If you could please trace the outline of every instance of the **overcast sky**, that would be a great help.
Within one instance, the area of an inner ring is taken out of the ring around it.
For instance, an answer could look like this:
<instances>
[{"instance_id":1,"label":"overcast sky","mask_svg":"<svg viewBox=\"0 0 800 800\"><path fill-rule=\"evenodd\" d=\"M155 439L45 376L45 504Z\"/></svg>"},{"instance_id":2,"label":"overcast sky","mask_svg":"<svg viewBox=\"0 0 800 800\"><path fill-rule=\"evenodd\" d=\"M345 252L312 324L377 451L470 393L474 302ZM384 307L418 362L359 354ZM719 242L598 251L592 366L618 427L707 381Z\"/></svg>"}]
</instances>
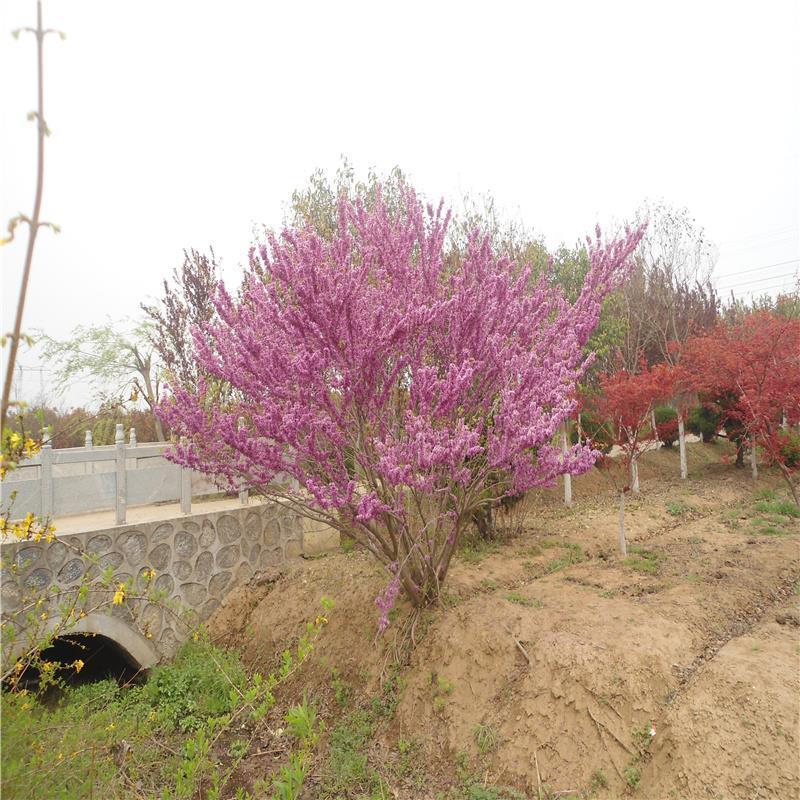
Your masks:
<instances>
[{"instance_id":1,"label":"overcast sky","mask_svg":"<svg viewBox=\"0 0 800 800\"><path fill-rule=\"evenodd\" d=\"M43 218L62 225L61 236L43 230L37 247L24 327L64 337L75 325L130 318L181 258L182 248L214 246L230 277L245 259L254 223L279 225L287 199L317 166L333 170L344 153L360 172L400 165L424 194L456 201L461 194L490 191L509 213L518 215L553 246L576 241L598 222L628 218L646 197L688 207L718 247L717 285L744 294L790 286L800 264L800 5L797 0L750 2L432 2L311 2L44 0L45 25L66 31L67 40L49 39L46 45L46 117L49 127ZM35 173L35 126L24 118L35 105L35 49L32 37L10 38L10 30L35 23L34 0L4 0L0 6L0 73L3 77L0 204L3 219L31 210ZM3 331L9 331L24 254L24 235L2 250ZM22 395L38 394L39 373L25 372ZM87 394L77 386L66 401L85 402ZM36 353L22 352L22 365L37 366Z\"/></svg>"}]
</instances>

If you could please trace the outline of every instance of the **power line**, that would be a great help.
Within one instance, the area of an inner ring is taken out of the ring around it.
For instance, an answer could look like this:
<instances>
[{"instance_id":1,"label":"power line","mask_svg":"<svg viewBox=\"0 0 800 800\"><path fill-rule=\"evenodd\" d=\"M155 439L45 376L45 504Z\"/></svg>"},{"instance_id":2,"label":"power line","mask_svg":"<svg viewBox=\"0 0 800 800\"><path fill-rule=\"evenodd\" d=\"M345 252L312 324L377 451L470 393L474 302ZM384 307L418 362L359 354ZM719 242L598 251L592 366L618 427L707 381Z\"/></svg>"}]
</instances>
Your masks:
<instances>
[{"instance_id":1,"label":"power line","mask_svg":"<svg viewBox=\"0 0 800 800\"><path fill-rule=\"evenodd\" d=\"M779 266L784 266L786 265L800 262L800 258L795 258L787 261L779 262L746 269L733 273L728 273L720 278L721 281L725 277L731 277L763 269Z\"/></svg>"},{"instance_id":2,"label":"power line","mask_svg":"<svg viewBox=\"0 0 800 800\"><path fill-rule=\"evenodd\" d=\"M738 288L738 287L766 281L772 281L796 276L798 274L796 271L777 275L775 274L759 278L752 279L727 286L720 287L720 291L724 291L730 288Z\"/></svg>"},{"instance_id":3,"label":"power line","mask_svg":"<svg viewBox=\"0 0 800 800\"><path fill-rule=\"evenodd\" d=\"M777 290L780 291L795 291L784 282L773 286L755 288L738 293L741 295L750 295L758 293L766 294ZM735 295L737 294L736 289L731 289L730 292Z\"/></svg>"}]
</instances>

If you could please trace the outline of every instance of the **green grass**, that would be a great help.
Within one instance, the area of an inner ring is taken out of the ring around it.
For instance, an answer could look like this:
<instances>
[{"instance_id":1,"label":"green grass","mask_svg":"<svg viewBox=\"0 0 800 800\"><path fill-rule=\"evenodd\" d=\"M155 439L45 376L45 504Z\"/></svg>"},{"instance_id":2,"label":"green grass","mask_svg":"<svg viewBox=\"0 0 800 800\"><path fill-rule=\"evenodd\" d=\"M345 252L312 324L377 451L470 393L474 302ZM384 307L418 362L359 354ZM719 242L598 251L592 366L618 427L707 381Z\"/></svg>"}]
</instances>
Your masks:
<instances>
[{"instance_id":1,"label":"green grass","mask_svg":"<svg viewBox=\"0 0 800 800\"><path fill-rule=\"evenodd\" d=\"M160 797L166 788L172 797L180 797L178 787L191 784L186 771L211 765L202 751L210 731L223 726L239 698L238 691L247 691L247 679L238 655L203 642L185 644L172 662L154 669L147 683L122 688L112 679L65 688L57 700L44 705L31 696L6 692L3 696L2 734L3 750L2 797L75 799L93 796L114 800L131 797L129 785L139 785L139 796ZM237 737L226 746L234 758L243 756L249 743ZM124 772L115 764L114 754L130 746Z\"/></svg>"},{"instance_id":2,"label":"green grass","mask_svg":"<svg viewBox=\"0 0 800 800\"><path fill-rule=\"evenodd\" d=\"M554 573L584 560L584 554L580 544L562 541L547 546L557 546L561 548L565 551L562 555L555 558L550 561L545 565L544 570L546 574Z\"/></svg>"},{"instance_id":3,"label":"green grass","mask_svg":"<svg viewBox=\"0 0 800 800\"><path fill-rule=\"evenodd\" d=\"M673 501L666 502L666 511L672 516L682 516L694 512L696 509L690 505L681 500L677 500Z\"/></svg>"},{"instance_id":4,"label":"green grass","mask_svg":"<svg viewBox=\"0 0 800 800\"><path fill-rule=\"evenodd\" d=\"M636 545L631 545L628 549L630 555L621 562L627 567L641 573L654 575L659 573L662 563L665 558L664 554L658 551L646 549Z\"/></svg>"},{"instance_id":5,"label":"green grass","mask_svg":"<svg viewBox=\"0 0 800 800\"><path fill-rule=\"evenodd\" d=\"M393 668L385 681L381 693L372 697L368 705L355 708L332 725L329 734L327 763L322 766L321 773L322 798L368 798L384 796L385 782L380 773L369 764L368 749L374 737L377 727L393 716L399 703L402 687L398 668ZM418 750L416 742L401 739L398 745L399 758L389 769L395 773L407 776L415 775L416 765L413 754ZM349 686L345 696L348 703L352 700Z\"/></svg>"},{"instance_id":6,"label":"green grass","mask_svg":"<svg viewBox=\"0 0 800 800\"><path fill-rule=\"evenodd\" d=\"M757 500L775 500L777 496L776 490L769 488L762 488L753 492L753 497Z\"/></svg>"},{"instance_id":7,"label":"green grass","mask_svg":"<svg viewBox=\"0 0 800 800\"><path fill-rule=\"evenodd\" d=\"M763 514L771 514L794 518L800 517L800 508L793 502L786 500L780 500L774 499L770 501L762 500L758 502L753 506L756 511Z\"/></svg>"},{"instance_id":8,"label":"green grass","mask_svg":"<svg viewBox=\"0 0 800 800\"><path fill-rule=\"evenodd\" d=\"M495 553L499 550L499 546L496 542L488 541L473 533L462 537L458 548L458 552L462 560L468 563L473 564L478 563L491 554Z\"/></svg>"},{"instance_id":9,"label":"green grass","mask_svg":"<svg viewBox=\"0 0 800 800\"><path fill-rule=\"evenodd\" d=\"M596 793L602 789L608 788L608 779L604 771L598 768L593 771L590 779L589 788L592 793Z\"/></svg>"},{"instance_id":10,"label":"green grass","mask_svg":"<svg viewBox=\"0 0 800 800\"><path fill-rule=\"evenodd\" d=\"M528 796L510 787L487 784L484 775L477 773L470 768L468 756L463 752L458 752L455 758L455 765L459 784L451 787L446 795L437 795L437 800L444 797L448 800L528 800Z\"/></svg>"},{"instance_id":11,"label":"green grass","mask_svg":"<svg viewBox=\"0 0 800 800\"><path fill-rule=\"evenodd\" d=\"M787 535L788 531L782 528L767 524L755 525L753 532L757 535L766 536L773 536L778 537Z\"/></svg>"},{"instance_id":12,"label":"green grass","mask_svg":"<svg viewBox=\"0 0 800 800\"><path fill-rule=\"evenodd\" d=\"M773 491L769 498L759 500L754 503L750 511L750 526L749 531L751 535L764 536L785 536L797 529L796 521L800 516L800 509L791 501L778 499Z\"/></svg>"},{"instance_id":13,"label":"green grass","mask_svg":"<svg viewBox=\"0 0 800 800\"><path fill-rule=\"evenodd\" d=\"M635 790L638 786L641 780L641 772L639 768L635 766L627 766L624 771L624 775L626 782L631 789Z\"/></svg>"},{"instance_id":14,"label":"green grass","mask_svg":"<svg viewBox=\"0 0 800 800\"><path fill-rule=\"evenodd\" d=\"M527 607L538 608L542 607L541 601L531 598L526 598L518 592L513 591L506 594L505 599L513 603Z\"/></svg>"},{"instance_id":15,"label":"green grass","mask_svg":"<svg viewBox=\"0 0 800 800\"><path fill-rule=\"evenodd\" d=\"M754 492L752 504L744 503L734 508L724 511L720 519L721 523L731 530L739 530L751 536L784 536L797 530L797 521L800 517L800 509L793 501L780 498L776 490L765 488Z\"/></svg>"},{"instance_id":16,"label":"green grass","mask_svg":"<svg viewBox=\"0 0 800 800\"><path fill-rule=\"evenodd\" d=\"M322 785L326 797L350 796L355 792L369 792L380 785L380 780L376 773L368 766L368 757L365 751L373 736L375 721L367 709L357 709L346 716L330 729L328 763L324 771Z\"/></svg>"},{"instance_id":17,"label":"green grass","mask_svg":"<svg viewBox=\"0 0 800 800\"><path fill-rule=\"evenodd\" d=\"M538 543L538 547L542 549L549 549L562 546L562 542L558 540L551 538L545 538Z\"/></svg>"},{"instance_id":18,"label":"green grass","mask_svg":"<svg viewBox=\"0 0 800 800\"><path fill-rule=\"evenodd\" d=\"M482 756L494 750L498 743L498 737L492 728L487 725L479 724L474 727L473 736L475 741L480 755Z\"/></svg>"}]
</instances>

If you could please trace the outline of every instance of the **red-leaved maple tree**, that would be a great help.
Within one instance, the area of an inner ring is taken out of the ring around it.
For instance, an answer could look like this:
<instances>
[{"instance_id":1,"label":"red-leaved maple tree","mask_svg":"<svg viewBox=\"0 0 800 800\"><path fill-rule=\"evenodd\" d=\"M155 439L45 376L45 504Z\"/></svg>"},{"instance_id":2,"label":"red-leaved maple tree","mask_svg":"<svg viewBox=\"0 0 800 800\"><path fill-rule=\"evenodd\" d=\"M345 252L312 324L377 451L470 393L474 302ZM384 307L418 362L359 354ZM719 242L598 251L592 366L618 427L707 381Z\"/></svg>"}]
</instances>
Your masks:
<instances>
[{"instance_id":1,"label":"red-leaved maple tree","mask_svg":"<svg viewBox=\"0 0 800 800\"><path fill-rule=\"evenodd\" d=\"M710 333L690 339L685 346L683 366L696 391L710 395L731 397L733 401L719 407L724 423L742 428L754 447L760 445L769 460L779 467L795 501L800 505L789 466L781 450L781 425L796 425L800 419L800 319L784 317L765 311L750 314L737 323L720 323Z\"/></svg>"},{"instance_id":2,"label":"red-leaved maple tree","mask_svg":"<svg viewBox=\"0 0 800 800\"><path fill-rule=\"evenodd\" d=\"M658 364L651 367L642 364L639 372L633 374L623 369L613 373L599 376L601 393L591 401L597 416L606 419L612 441L621 448L626 464L630 471L630 488L635 494L639 492L638 468L637 463L638 457L656 435L651 423L651 412L657 404L670 396L672 391L674 369L665 364Z\"/></svg>"}]
</instances>

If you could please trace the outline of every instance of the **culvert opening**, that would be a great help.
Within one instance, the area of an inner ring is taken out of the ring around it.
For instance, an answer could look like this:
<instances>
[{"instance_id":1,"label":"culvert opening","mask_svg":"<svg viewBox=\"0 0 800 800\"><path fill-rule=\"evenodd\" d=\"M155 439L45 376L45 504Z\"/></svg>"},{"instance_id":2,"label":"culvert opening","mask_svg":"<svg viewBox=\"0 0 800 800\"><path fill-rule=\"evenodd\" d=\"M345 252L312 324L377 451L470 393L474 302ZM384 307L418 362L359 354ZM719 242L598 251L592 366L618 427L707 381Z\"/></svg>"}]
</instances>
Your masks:
<instances>
[{"instance_id":1,"label":"culvert opening","mask_svg":"<svg viewBox=\"0 0 800 800\"><path fill-rule=\"evenodd\" d=\"M55 638L49 647L41 651L41 658L45 661L54 662L60 665L56 671L57 678L66 685L72 686L109 679L115 680L121 684L135 682L145 677L143 669L127 651L113 640L100 634L76 633ZM39 676L37 671L32 669L24 677L32 684L38 684ZM82 662L80 669L76 669L76 662Z\"/></svg>"}]
</instances>

